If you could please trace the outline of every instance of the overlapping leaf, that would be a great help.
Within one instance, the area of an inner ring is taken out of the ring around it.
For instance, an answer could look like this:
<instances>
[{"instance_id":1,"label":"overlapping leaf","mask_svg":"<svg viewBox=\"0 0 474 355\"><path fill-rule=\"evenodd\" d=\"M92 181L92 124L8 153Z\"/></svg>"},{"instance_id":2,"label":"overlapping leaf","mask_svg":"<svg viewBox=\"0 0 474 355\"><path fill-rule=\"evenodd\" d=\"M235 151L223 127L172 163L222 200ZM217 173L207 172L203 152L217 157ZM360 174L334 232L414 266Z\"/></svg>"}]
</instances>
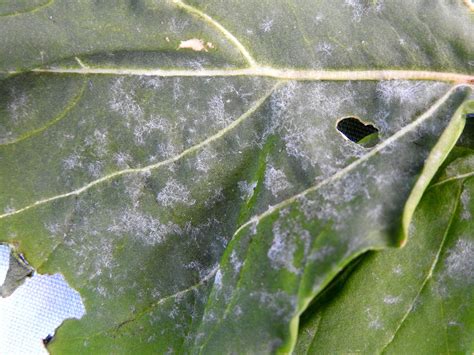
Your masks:
<instances>
[{"instance_id":1,"label":"overlapping leaf","mask_svg":"<svg viewBox=\"0 0 474 355\"><path fill-rule=\"evenodd\" d=\"M329 352L348 353L356 352L371 353L465 353L473 350L474 316L472 304L474 288L473 270L474 236L472 217L474 210L472 199L474 170L472 149L456 151L457 157L444 171L428 190L415 213L408 245L404 249L378 252L363 259L350 276L340 292L332 292L313 305L305 316L296 353L325 353Z\"/></svg>"},{"instance_id":2,"label":"overlapping leaf","mask_svg":"<svg viewBox=\"0 0 474 355\"><path fill-rule=\"evenodd\" d=\"M88 0L72 4L50 2L18 10L12 3L0 6L2 36L0 116L0 202L5 211L0 217L0 240L15 243L39 272L61 272L83 298L88 313L79 321L68 321L60 328L51 349L65 352L74 349L109 352L246 352L291 351L295 343L299 316L311 301L345 265L365 251L404 243L404 232L419 197L462 131L471 90L468 85L453 85L453 81L468 83L473 45L468 38L473 25L462 3L440 2L426 6L420 1L392 5L384 1L371 4L355 1L298 4L246 2L187 4L179 2L124 2L112 7ZM340 117L355 116L378 127L380 143L370 150L347 140L335 129ZM180 41L201 38L207 49L197 52L178 48ZM396 72L373 71L355 72L351 69L404 69ZM338 73L313 69L344 69ZM432 79L379 81L383 79Z\"/></svg>"}]
</instances>

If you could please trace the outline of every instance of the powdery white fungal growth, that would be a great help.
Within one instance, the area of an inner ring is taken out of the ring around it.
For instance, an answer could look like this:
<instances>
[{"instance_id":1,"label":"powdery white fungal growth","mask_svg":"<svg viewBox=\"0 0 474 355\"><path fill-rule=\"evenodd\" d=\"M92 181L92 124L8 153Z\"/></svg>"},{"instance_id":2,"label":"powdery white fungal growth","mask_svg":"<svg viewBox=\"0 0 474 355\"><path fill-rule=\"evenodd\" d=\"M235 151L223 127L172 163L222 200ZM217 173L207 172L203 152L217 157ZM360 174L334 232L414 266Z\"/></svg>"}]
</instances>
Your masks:
<instances>
[{"instance_id":1,"label":"powdery white fungal growth","mask_svg":"<svg viewBox=\"0 0 474 355\"><path fill-rule=\"evenodd\" d=\"M259 27L262 32L266 33L270 32L273 26L274 21L273 19L269 19L267 18L261 23Z\"/></svg>"},{"instance_id":2,"label":"powdery white fungal growth","mask_svg":"<svg viewBox=\"0 0 474 355\"><path fill-rule=\"evenodd\" d=\"M286 111L292 102L294 98L297 87L297 82L291 81L281 88L274 92L270 99L271 117L271 126L269 127L270 131L267 134L271 134L275 133L275 129L281 124L280 119Z\"/></svg>"},{"instance_id":3,"label":"powdery white fungal growth","mask_svg":"<svg viewBox=\"0 0 474 355\"><path fill-rule=\"evenodd\" d=\"M101 177L103 169L103 163L100 161L94 161L96 162L92 162L88 163L86 167L87 171L91 177L96 178L97 178Z\"/></svg>"},{"instance_id":4,"label":"powdery white fungal growth","mask_svg":"<svg viewBox=\"0 0 474 355\"><path fill-rule=\"evenodd\" d=\"M130 163L134 160L133 159L128 153L124 152L118 152L113 154L113 159L118 168L123 169L131 168L130 167Z\"/></svg>"},{"instance_id":5,"label":"powdery white fungal growth","mask_svg":"<svg viewBox=\"0 0 474 355\"><path fill-rule=\"evenodd\" d=\"M189 20L184 20L179 18L173 17L172 17L169 22L167 26L171 31L172 32L176 34L181 34L186 28L189 24Z\"/></svg>"},{"instance_id":6,"label":"powdery white fungal growth","mask_svg":"<svg viewBox=\"0 0 474 355\"><path fill-rule=\"evenodd\" d=\"M466 189L464 189L461 194L460 198L462 206L462 209L461 218L465 220L468 220L472 218L470 210L470 201L471 197L469 191Z\"/></svg>"},{"instance_id":7,"label":"powdery white fungal growth","mask_svg":"<svg viewBox=\"0 0 474 355\"><path fill-rule=\"evenodd\" d=\"M112 225L107 228L107 231L119 235L126 233L138 238L146 244L153 245L163 242L166 237L171 234L175 234L182 235L182 229L177 225L170 222L163 224L157 219L151 216L133 209L128 209L121 212L114 220Z\"/></svg>"},{"instance_id":8,"label":"powdery white fungal growth","mask_svg":"<svg viewBox=\"0 0 474 355\"><path fill-rule=\"evenodd\" d=\"M84 139L84 146L92 148L96 156L101 158L107 155L108 150L108 146L107 131L103 130L95 129L93 135L89 136Z\"/></svg>"},{"instance_id":9,"label":"powdery white fungal growth","mask_svg":"<svg viewBox=\"0 0 474 355\"><path fill-rule=\"evenodd\" d=\"M30 114L29 99L26 93L18 93L16 89L12 87L10 94L11 99L7 105L7 110L11 119L11 122L15 125L17 125L29 117Z\"/></svg>"},{"instance_id":10,"label":"powdery white fungal growth","mask_svg":"<svg viewBox=\"0 0 474 355\"><path fill-rule=\"evenodd\" d=\"M398 265L394 267L392 271L394 274L398 275L402 275L403 273L403 271L401 265Z\"/></svg>"},{"instance_id":11,"label":"powdery white fungal growth","mask_svg":"<svg viewBox=\"0 0 474 355\"><path fill-rule=\"evenodd\" d=\"M211 192L210 197L205 201L205 205L208 209L209 208L213 206L217 203L224 200L224 196L223 189L222 187L218 187Z\"/></svg>"},{"instance_id":12,"label":"powdery white fungal growth","mask_svg":"<svg viewBox=\"0 0 474 355\"><path fill-rule=\"evenodd\" d=\"M284 140L286 153L299 160L303 169L317 172L320 180L333 174L346 164L350 158L360 156L364 149L358 145L344 140L336 130L335 125L336 118L340 117L347 108L348 103L354 96L355 89L350 85L337 85L337 93L335 93L335 84L323 83L316 83L304 86L296 84L283 88L272 97L271 105L272 111L271 122L266 131L267 135L277 131Z\"/></svg>"},{"instance_id":13,"label":"powdery white fungal growth","mask_svg":"<svg viewBox=\"0 0 474 355\"><path fill-rule=\"evenodd\" d=\"M134 138L137 145L144 145L146 140L154 131L158 131L163 132L167 134L171 134L174 130L175 126L165 119L159 116L157 117L152 117L148 120L143 119L139 117L135 119L136 124L134 128Z\"/></svg>"},{"instance_id":14,"label":"powdery white fungal growth","mask_svg":"<svg viewBox=\"0 0 474 355\"><path fill-rule=\"evenodd\" d=\"M368 324L368 328L376 330L383 329L383 324L381 320L379 315L374 315L372 311L368 308L365 312L367 316Z\"/></svg>"},{"instance_id":15,"label":"powdery white fungal growth","mask_svg":"<svg viewBox=\"0 0 474 355\"><path fill-rule=\"evenodd\" d=\"M250 199L253 195L255 189L257 185L257 182L252 182L248 183L247 181L239 181L238 183L238 187L241 193L241 199L245 201Z\"/></svg>"},{"instance_id":16,"label":"powdery white fungal growth","mask_svg":"<svg viewBox=\"0 0 474 355\"><path fill-rule=\"evenodd\" d=\"M232 118L227 115L225 108L225 103L222 95L216 95L211 98L208 103L209 108L208 110L208 114L212 119L213 123L217 124L220 127L225 127L232 122Z\"/></svg>"},{"instance_id":17,"label":"powdery white fungal growth","mask_svg":"<svg viewBox=\"0 0 474 355\"><path fill-rule=\"evenodd\" d=\"M223 284L222 283L222 273L220 269L216 272L216 274L214 280L214 286L218 291L222 289Z\"/></svg>"},{"instance_id":18,"label":"powdery white fungal growth","mask_svg":"<svg viewBox=\"0 0 474 355\"><path fill-rule=\"evenodd\" d=\"M103 275L111 279L113 273L112 271L115 265L115 261L113 255L113 239L106 236L101 237L97 237L92 243L90 240L78 242L72 238L67 238L64 243L66 246L71 247L78 258L86 261L74 269L79 278L80 277L86 276L90 281L98 279ZM86 228L83 232L94 235L94 231L91 231Z\"/></svg>"},{"instance_id":19,"label":"powdery white fungal growth","mask_svg":"<svg viewBox=\"0 0 474 355\"><path fill-rule=\"evenodd\" d=\"M290 295L282 291L272 292L274 293L263 291L254 291L249 294L249 296L258 300L261 307L270 311L275 315L279 317L284 317L285 320L289 320L292 316L297 304L297 297L293 295Z\"/></svg>"},{"instance_id":20,"label":"powdery white fungal growth","mask_svg":"<svg viewBox=\"0 0 474 355\"><path fill-rule=\"evenodd\" d=\"M401 301L401 297L399 296L394 296L388 295L384 297L383 301L386 305L387 304L391 305L399 303Z\"/></svg>"},{"instance_id":21,"label":"powdery white fungal growth","mask_svg":"<svg viewBox=\"0 0 474 355\"><path fill-rule=\"evenodd\" d=\"M216 162L217 153L211 148L210 147L206 147L206 148L202 150L197 154L195 162L195 169L201 172L206 173L211 169L212 164Z\"/></svg>"},{"instance_id":22,"label":"powdery white fungal growth","mask_svg":"<svg viewBox=\"0 0 474 355\"><path fill-rule=\"evenodd\" d=\"M140 203L140 199L144 193L144 188L147 178L150 174L150 172L146 172L148 173L144 173L133 175L129 175L124 177L125 183L125 191L130 198L131 201L134 208L137 209Z\"/></svg>"},{"instance_id":23,"label":"powdery white fungal growth","mask_svg":"<svg viewBox=\"0 0 474 355\"><path fill-rule=\"evenodd\" d=\"M163 86L163 78L157 77L142 76L141 75L140 80L143 86L149 88L159 91Z\"/></svg>"},{"instance_id":24,"label":"powdery white fungal growth","mask_svg":"<svg viewBox=\"0 0 474 355\"><path fill-rule=\"evenodd\" d=\"M417 81L392 80L388 81L382 81L378 83L376 89L377 97L381 99L381 106L375 122L378 128L383 132L389 131L393 133L414 119L420 110L424 110L427 103L432 102L443 94L448 88L447 84L439 82Z\"/></svg>"},{"instance_id":25,"label":"powdery white fungal growth","mask_svg":"<svg viewBox=\"0 0 474 355\"><path fill-rule=\"evenodd\" d=\"M337 250L332 246L324 246L321 248L311 252L306 260L311 261L322 261L332 255Z\"/></svg>"},{"instance_id":26,"label":"powdery white fungal growth","mask_svg":"<svg viewBox=\"0 0 474 355\"><path fill-rule=\"evenodd\" d=\"M132 88L124 88L124 77L120 77L114 81L111 87L110 92L109 106L111 110L118 113L122 116L127 119L132 118L142 118L144 113L143 110L134 98L135 92ZM126 126L129 127L129 122L126 122Z\"/></svg>"},{"instance_id":27,"label":"powdery white fungal growth","mask_svg":"<svg viewBox=\"0 0 474 355\"><path fill-rule=\"evenodd\" d=\"M328 56L330 56L331 55L333 51L333 47L330 43L326 42L320 42L316 47L316 51L321 54Z\"/></svg>"},{"instance_id":28,"label":"powdery white fungal growth","mask_svg":"<svg viewBox=\"0 0 474 355\"><path fill-rule=\"evenodd\" d=\"M230 257L230 262L232 266L235 273L236 274L238 274L240 272L241 268L243 265L243 263L239 258L235 250L236 249L232 250Z\"/></svg>"},{"instance_id":29,"label":"powdery white fungal growth","mask_svg":"<svg viewBox=\"0 0 474 355\"><path fill-rule=\"evenodd\" d=\"M365 6L358 1L359 0L345 0L345 5L351 8L352 10L352 16L353 21L358 22L360 22L362 17L365 13L366 11Z\"/></svg>"},{"instance_id":30,"label":"powdery white fungal growth","mask_svg":"<svg viewBox=\"0 0 474 355\"><path fill-rule=\"evenodd\" d=\"M474 241L460 238L457 242L455 246L447 252L447 257L445 261L446 275L450 278L464 283L470 285L474 284Z\"/></svg>"},{"instance_id":31,"label":"powdery white fungal growth","mask_svg":"<svg viewBox=\"0 0 474 355\"><path fill-rule=\"evenodd\" d=\"M282 227L279 221L278 221L273 225L273 229L272 229L274 237L270 248L267 253L267 255L271 262L272 267L276 269L284 268L293 273L298 274L299 272L298 268L294 266L293 261L297 246L294 240L295 236L299 232L295 230L290 231Z\"/></svg>"},{"instance_id":32,"label":"powdery white fungal growth","mask_svg":"<svg viewBox=\"0 0 474 355\"><path fill-rule=\"evenodd\" d=\"M372 5L367 3L366 1L356 0L345 0L345 6L351 7L352 13L352 20L355 22L360 22L363 16L368 15L371 11L376 13L381 11L383 7L383 2L380 0L375 1Z\"/></svg>"},{"instance_id":33,"label":"powdery white fungal growth","mask_svg":"<svg viewBox=\"0 0 474 355\"><path fill-rule=\"evenodd\" d=\"M194 205L196 201L192 199L190 191L186 187L175 180L171 178L157 195L157 202L165 207L171 207L177 204L180 204L189 206Z\"/></svg>"},{"instance_id":34,"label":"powdery white fungal growth","mask_svg":"<svg viewBox=\"0 0 474 355\"><path fill-rule=\"evenodd\" d=\"M162 141L161 143L157 144L156 149L157 154L163 159L168 159L173 157L179 154L178 148L173 144L169 141Z\"/></svg>"},{"instance_id":35,"label":"powdery white fungal growth","mask_svg":"<svg viewBox=\"0 0 474 355\"><path fill-rule=\"evenodd\" d=\"M267 190L271 191L272 195L276 197L282 192L290 188L291 188L292 184L288 181L286 175L282 170L276 169L271 165L268 165L265 174L264 180L264 184Z\"/></svg>"},{"instance_id":36,"label":"powdery white fungal growth","mask_svg":"<svg viewBox=\"0 0 474 355\"><path fill-rule=\"evenodd\" d=\"M82 166L82 157L78 154L75 152L62 161L64 169L68 170L72 170L76 168L81 168Z\"/></svg>"}]
</instances>

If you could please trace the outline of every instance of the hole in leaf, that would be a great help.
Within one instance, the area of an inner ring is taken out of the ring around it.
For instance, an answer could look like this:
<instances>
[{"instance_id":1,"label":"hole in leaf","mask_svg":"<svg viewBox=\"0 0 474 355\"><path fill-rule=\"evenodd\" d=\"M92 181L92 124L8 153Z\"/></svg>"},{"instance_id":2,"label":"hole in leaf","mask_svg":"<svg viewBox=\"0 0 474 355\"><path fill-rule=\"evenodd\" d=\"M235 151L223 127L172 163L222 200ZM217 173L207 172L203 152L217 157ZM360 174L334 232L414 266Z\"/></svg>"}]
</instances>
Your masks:
<instances>
[{"instance_id":1,"label":"hole in leaf","mask_svg":"<svg viewBox=\"0 0 474 355\"><path fill-rule=\"evenodd\" d=\"M466 118L469 119L474 119L474 113L467 113Z\"/></svg>"},{"instance_id":2,"label":"hole in leaf","mask_svg":"<svg viewBox=\"0 0 474 355\"><path fill-rule=\"evenodd\" d=\"M346 137L346 138L367 148L375 146L379 142L378 129L374 125L370 124L365 124L359 119L355 117L347 117L338 121L336 127L338 131Z\"/></svg>"}]
</instances>

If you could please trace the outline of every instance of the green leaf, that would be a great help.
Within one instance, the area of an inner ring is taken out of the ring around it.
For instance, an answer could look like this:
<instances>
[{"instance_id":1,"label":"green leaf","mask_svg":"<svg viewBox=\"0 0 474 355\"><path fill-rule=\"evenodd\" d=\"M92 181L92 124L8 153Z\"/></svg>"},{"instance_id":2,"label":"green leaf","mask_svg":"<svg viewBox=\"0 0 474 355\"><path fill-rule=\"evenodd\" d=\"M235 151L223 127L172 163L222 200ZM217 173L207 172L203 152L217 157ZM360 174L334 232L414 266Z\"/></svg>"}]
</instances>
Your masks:
<instances>
[{"instance_id":1,"label":"green leaf","mask_svg":"<svg viewBox=\"0 0 474 355\"><path fill-rule=\"evenodd\" d=\"M87 313L81 320L69 320L61 326L49 348L57 352L202 352L207 353L291 351L295 344L300 314L343 268L366 251L405 244L407 228L419 199L461 133L472 97L470 59L474 51L471 17L462 2L424 4L421 0L398 4L339 1L325 4L274 2L246 1L197 3L141 1L120 2L112 7L95 1L68 2L8 2L0 4L0 120L0 207L0 241L14 243L39 273L61 273L83 298ZM379 143L370 149L349 141L335 127L341 117L358 117L378 128Z\"/></svg>"},{"instance_id":2,"label":"green leaf","mask_svg":"<svg viewBox=\"0 0 474 355\"><path fill-rule=\"evenodd\" d=\"M390 250L373 253L364 258L345 281L343 287L326 295L309 308L303 318L296 353L324 353L328 352L347 353L359 352L366 353L470 353L474 348L474 309L471 304L474 297L474 226L472 222L474 182L474 151L470 150L469 155L465 150L452 155L462 155L451 163L427 191L416 211L410 229L410 240L403 250Z\"/></svg>"}]
</instances>

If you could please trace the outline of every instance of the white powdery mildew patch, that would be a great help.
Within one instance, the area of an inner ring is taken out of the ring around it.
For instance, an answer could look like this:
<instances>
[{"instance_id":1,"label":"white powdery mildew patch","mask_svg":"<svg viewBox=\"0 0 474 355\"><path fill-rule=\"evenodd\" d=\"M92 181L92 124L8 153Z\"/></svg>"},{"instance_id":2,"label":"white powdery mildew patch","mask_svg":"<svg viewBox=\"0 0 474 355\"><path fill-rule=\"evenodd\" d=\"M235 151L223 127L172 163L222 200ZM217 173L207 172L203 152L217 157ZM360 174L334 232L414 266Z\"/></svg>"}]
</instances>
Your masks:
<instances>
[{"instance_id":1,"label":"white powdery mildew patch","mask_svg":"<svg viewBox=\"0 0 474 355\"><path fill-rule=\"evenodd\" d=\"M7 103L7 110L11 119L12 125L18 125L30 116L29 98L26 93L18 93L14 87L10 93L11 100Z\"/></svg>"},{"instance_id":2,"label":"white powdery mildew patch","mask_svg":"<svg viewBox=\"0 0 474 355\"><path fill-rule=\"evenodd\" d=\"M170 179L166 184L163 189L159 192L157 196L157 200L162 206L169 207L179 204L190 206L195 204L196 200L192 199L191 194L187 187L181 184L174 179Z\"/></svg>"},{"instance_id":3,"label":"white powdery mildew patch","mask_svg":"<svg viewBox=\"0 0 474 355\"><path fill-rule=\"evenodd\" d=\"M384 297L383 302L386 304L391 305L399 303L401 301L401 297L400 296L396 296L388 295Z\"/></svg>"},{"instance_id":4,"label":"white powdery mildew patch","mask_svg":"<svg viewBox=\"0 0 474 355\"><path fill-rule=\"evenodd\" d=\"M395 266L392 270L392 271L395 275L399 276L403 275L403 270L401 266L402 265L399 265Z\"/></svg>"},{"instance_id":5,"label":"white powdery mildew patch","mask_svg":"<svg viewBox=\"0 0 474 355\"><path fill-rule=\"evenodd\" d=\"M150 176L151 172L147 172L134 175L129 175L124 178L125 182L125 191L130 198L130 199L135 210L138 208L140 203L140 199L144 193L144 188L146 181L146 179Z\"/></svg>"},{"instance_id":6,"label":"white powdery mildew patch","mask_svg":"<svg viewBox=\"0 0 474 355\"><path fill-rule=\"evenodd\" d=\"M447 257L445 261L446 275L450 278L457 281L462 282L467 285L471 285L474 284L474 241L460 238L457 242L455 246L447 252Z\"/></svg>"},{"instance_id":7,"label":"white powdery mildew patch","mask_svg":"<svg viewBox=\"0 0 474 355\"><path fill-rule=\"evenodd\" d=\"M108 131L104 130L95 129L93 135L89 136L84 139L84 146L93 150L96 156L101 158L107 155L108 151L108 138L107 140Z\"/></svg>"},{"instance_id":8,"label":"white powdery mildew patch","mask_svg":"<svg viewBox=\"0 0 474 355\"><path fill-rule=\"evenodd\" d=\"M290 225L283 227L279 221L275 222L272 229L274 237L271 245L267 253L267 255L270 260L271 266L275 269L279 269L284 268L293 273L299 274L300 270L294 265L294 256L297 249L297 244L298 240L301 241L304 248L304 256L307 257L309 253L311 238L310 233L301 226L298 221L290 220L289 221Z\"/></svg>"},{"instance_id":9,"label":"white powdery mildew patch","mask_svg":"<svg viewBox=\"0 0 474 355\"><path fill-rule=\"evenodd\" d=\"M239 258L235 250L236 249L232 250L230 257L230 263L232 266L235 273L236 274L238 274L240 272L241 268L243 265L243 263Z\"/></svg>"},{"instance_id":10,"label":"white powdery mildew patch","mask_svg":"<svg viewBox=\"0 0 474 355\"><path fill-rule=\"evenodd\" d=\"M222 277L223 277L222 273L220 269L218 269L215 276L214 281L214 286L216 289L216 291L220 291L222 289L223 285Z\"/></svg>"},{"instance_id":11,"label":"white powdery mildew patch","mask_svg":"<svg viewBox=\"0 0 474 355\"><path fill-rule=\"evenodd\" d=\"M125 152L118 152L113 154L113 159L118 168L123 169L125 169L130 168L130 164L133 160L133 159L130 154L129 154Z\"/></svg>"},{"instance_id":12,"label":"white powdery mildew patch","mask_svg":"<svg viewBox=\"0 0 474 355\"><path fill-rule=\"evenodd\" d=\"M93 243L88 241L87 242L77 241L72 238L69 238L65 240L64 244L74 250L75 255L78 260L83 260L85 261L78 266L74 264L76 274L80 277L86 276L90 281L99 279L104 276L112 280L113 270L115 263L113 255L113 242L112 238L98 236L98 231L89 231L90 234L97 236L97 238ZM106 298L105 289L101 290L100 295ZM84 232L85 233L89 232L88 231L87 227Z\"/></svg>"},{"instance_id":13,"label":"white powdery mildew patch","mask_svg":"<svg viewBox=\"0 0 474 355\"><path fill-rule=\"evenodd\" d=\"M327 56L331 56L334 49L332 45L330 43L326 42L320 42L316 47L316 51L320 54Z\"/></svg>"},{"instance_id":14,"label":"white powdery mildew patch","mask_svg":"<svg viewBox=\"0 0 474 355\"><path fill-rule=\"evenodd\" d=\"M199 171L205 173L206 173L210 170L212 165L217 163L216 161L217 153L210 147L206 147L197 154L195 161L195 168Z\"/></svg>"},{"instance_id":15,"label":"white powdery mildew patch","mask_svg":"<svg viewBox=\"0 0 474 355\"><path fill-rule=\"evenodd\" d=\"M136 124L134 128L134 139L137 145L144 145L146 140L154 131L158 131L163 132L169 134L173 133L175 126L173 125L167 120L159 116L155 117L151 117L149 120L141 119L140 117L136 118Z\"/></svg>"},{"instance_id":16,"label":"white powdery mildew patch","mask_svg":"<svg viewBox=\"0 0 474 355\"><path fill-rule=\"evenodd\" d=\"M273 26L274 20L272 19L266 18L260 25L259 27L262 32L266 33L270 32Z\"/></svg>"},{"instance_id":17,"label":"white powdery mildew patch","mask_svg":"<svg viewBox=\"0 0 474 355\"><path fill-rule=\"evenodd\" d=\"M189 25L189 20L184 20L180 18L173 17L169 19L168 24L166 28L169 28L171 32L175 33L176 34L180 34L185 31L185 30Z\"/></svg>"},{"instance_id":18,"label":"white powdery mildew patch","mask_svg":"<svg viewBox=\"0 0 474 355\"><path fill-rule=\"evenodd\" d=\"M357 207L357 211L354 210L354 205L350 202L356 199L362 199L365 201L371 201L371 196L367 184L368 183L364 173L360 171L355 171L349 176L343 178L330 185L325 186L319 189L319 196L315 196L316 201L312 203L308 200L312 197L302 200L304 210L313 207L315 211L310 211L304 214L313 215L323 221L331 221L334 229L339 231L345 229L349 222L356 214L360 216L367 215L374 212L375 206L368 204L361 207ZM362 240L353 236L348 243L358 243Z\"/></svg>"},{"instance_id":19,"label":"white powdery mildew patch","mask_svg":"<svg viewBox=\"0 0 474 355\"><path fill-rule=\"evenodd\" d=\"M331 246L325 246L313 251L312 251L309 255L307 259L309 261L316 261L321 262L332 255L333 255L336 250L335 247Z\"/></svg>"},{"instance_id":20,"label":"white powdery mildew patch","mask_svg":"<svg viewBox=\"0 0 474 355\"><path fill-rule=\"evenodd\" d=\"M462 206L462 210L461 217L464 220L468 220L472 218L470 210L470 201L471 197L469 191L466 189L464 189L461 194L460 198Z\"/></svg>"},{"instance_id":21,"label":"white powdery mildew patch","mask_svg":"<svg viewBox=\"0 0 474 355\"><path fill-rule=\"evenodd\" d=\"M376 1L374 5L367 4L367 2L359 0L345 0L345 6L351 7L352 13L352 20L355 22L361 22L362 17L374 12L377 13L381 11L383 7L383 1L380 0Z\"/></svg>"},{"instance_id":22,"label":"white powdery mildew patch","mask_svg":"<svg viewBox=\"0 0 474 355\"><path fill-rule=\"evenodd\" d=\"M260 304L264 309L268 309L273 314L285 320L289 320L293 315L296 307L297 301L297 297L293 295L290 295L282 291L279 291L272 293L264 291L255 291L248 294L252 298L257 298Z\"/></svg>"},{"instance_id":23,"label":"white powdery mildew patch","mask_svg":"<svg viewBox=\"0 0 474 355\"><path fill-rule=\"evenodd\" d=\"M369 329L377 330L385 328L384 327L383 323L380 319L380 316L378 315L373 314L372 310L369 308L368 307L365 311L367 319L367 324Z\"/></svg>"},{"instance_id":24,"label":"white powdery mildew patch","mask_svg":"<svg viewBox=\"0 0 474 355\"><path fill-rule=\"evenodd\" d=\"M72 170L76 168L81 168L82 166L82 157L76 152L75 152L62 161L64 169L68 170Z\"/></svg>"},{"instance_id":25,"label":"white powdery mildew patch","mask_svg":"<svg viewBox=\"0 0 474 355\"><path fill-rule=\"evenodd\" d=\"M87 164L87 171L91 177L96 178L98 178L102 176L103 167L103 163L100 161L95 161Z\"/></svg>"},{"instance_id":26,"label":"white powdery mildew patch","mask_svg":"<svg viewBox=\"0 0 474 355\"><path fill-rule=\"evenodd\" d=\"M175 145L168 141L162 141L161 143L157 144L156 149L156 153L163 159L168 159L174 157L178 154L180 153ZM156 156L153 156L154 159L156 159Z\"/></svg>"},{"instance_id":27,"label":"white powdery mildew patch","mask_svg":"<svg viewBox=\"0 0 474 355\"><path fill-rule=\"evenodd\" d=\"M122 116L127 119L132 118L141 118L143 115L143 110L137 102L134 97L135 91L132 89L128 89L128 90L124 88L124 77L119 77L121 78L116 79L112 85L110 90L111 96L109 100L109 106L111 110L118 113Z\"/></svg>"},{"instance_id":28,"label":"white powdery mildew patch","mask_svg":"<svg viewBox=\"0 0 474 355\"><path fill-rule=\"evenodd\" d=\"M314 83L310 85L302 86L294 83L274 94L271 101L272 115L271 123L267 130L269 134L278 132L283 139L287 154L297 159L301 162L303 169L315 168L319 171L319 178L323 179L339 170L352 157L357 157L363 154L364 148L356 144L346 141L337 131L335 127L335 121L346 109L347 103L351 104L357 91L351 84L339 85L337 95L334 91L334 84L324 83Z\"/></svg>"},{"instance_id":29,"label":"white powdery mildew patch","mask_svg":"<svg viewBox=\"0 0 474 355\"><path fill-rule=\"evenodd\" d=\"M296 252L296 245L292 239L293 234L286 230L282 230L279 220L274 225L272 230L274 236L271 247L267 253L267 255L271 262L272 267L276 269L286 268L290 272L297 274L298 270L293 264L294 253Z\"/></svg>"},{"instance_id":30,"label":"white powdery mildew patch","mask_svg":"<svg viewBox=\"0 0 474 355\"><path fill-rule=\"evenodd\" d=\"M474 170L474 156L470 156L466 158L464 156L462 159L456 160L446 168L446 172L444 177L442 178L454 178L461 174L470 173Z\"/></svg>"},{"instance_id":31,"label":"white powdery mildew patch","mask_svg":"<svg viewBox=\"0 0 474 355\"><path fill-rule=\"evenodd\" d=\"M252 182L248 183L247 181L239 181L238 183L238 187L241 193L241 199L245 201L250 199L253 195L255 189L257 185L257 182Z\"/></svg>"},{"instance_id":32,"label":"white powdery mildew patch","mask_svg":"<svg viewBox=\"0 0 474 355\"><path fill-rule=\"evenodd\" d=\"M140 78L141 85L147 88L151 88L151 89L159 91L163 86L164 85L163 78L158 77L154 77L142 76Z\"/></svg>"},{"instance_id":33,"label":"white powdery mildew patch","mask_svg":"<svg viewBox=\"0 0 474 355\"><path fill-rule=\"evenodd\" d=\"M270 135L275 133L282 123L281 121L282 117L286 112L291 104L294 98L297 87L297 83L292 81L276 91L271 97L270 100L271 117L270 124L264 133L264 136Z\"/></svg>"},{"instance_id":34,"label":"white powdery mildew patch","mask_svg":"<svg viewBox=\"0 0 474 355\"><path fill-rule=\"evenodd\" d=\"M232 122L232 118L227 115L225 107L225 103L222 95L216 95L211 98L208 102L208 115L212 120L213 123L217 124L217 126L222 128L227 126Z\"/></svg>"},{"instance_id":35,"label":"white powdery mildew patch","mask_svg":"<svg viewBox=\"0 0 474 355\"><path fill-rule=\"evenodd\" d=\"M381 100L382 106L375 122L378 128L383 132L389 131L393 132L401 128L414 119L416 114L426 107L420 106L421 102L425 105L440 96L446 91L447 87L446 83L436 82L415 81L399 80L392 80L388 81L382 81L378 83L376 89L377 95ZM394 117L387 118L391 112L396 112L396 115L391 115Z\"/></svg>"},{"instance_id":36,"label":"white powdery mildew patch","mask_svg":"<svg viewBox=\"0 0 474 355\"><path fill-rule=\"evenodd\" d=\"M225 197L223 192L223 188L221 187L217 187L217 188L213 190L210 194L210 196L204 203L207 208L209 208L213 206L217 203L223 201Z\"/></svg>"},{"instance_id":37,"label":"white powdery mildew patch","mask_svg":"<svg viewBox=\"0 0 474 355\"><path fill-rule=\"evenodd\" d=\"M290 188L291 188L292 184L287 180L285 173L281 170L275 168L271 165L268 165L265 173L264 182L265 188L271 192L273 196L278 197L279 194Z\"/></svg>"},{"instance_id":38,"label":"white powdery mildew patch","mask_svg":"<svg viewBox=\"0 0 474 355\"><path fill-rule=\"evenodd\" d=\"M107 231L117 234L127 233L149 245L154 245L163 242L168 235L173 234L182 235L182 229L177 225L170 222L163 224L157 219L149 215L140 212L134 209L128 209L120 213L118 217L114 219L113 224L107 228Z\"/></svg>"}]
</instances>

